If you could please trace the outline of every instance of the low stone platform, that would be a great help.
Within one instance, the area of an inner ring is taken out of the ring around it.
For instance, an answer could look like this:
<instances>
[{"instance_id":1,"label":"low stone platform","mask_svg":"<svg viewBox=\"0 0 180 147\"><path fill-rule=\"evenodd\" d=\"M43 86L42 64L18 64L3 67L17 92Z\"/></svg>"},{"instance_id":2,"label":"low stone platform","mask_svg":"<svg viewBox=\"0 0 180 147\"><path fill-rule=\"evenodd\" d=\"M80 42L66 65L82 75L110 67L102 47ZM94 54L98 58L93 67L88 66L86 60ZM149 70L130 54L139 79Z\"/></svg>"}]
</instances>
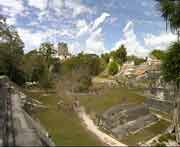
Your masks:
<instances>
[{"instance_id":1,"label":"low stone platform","mask_svg":"<svg viewBox=\"0 0 180 147\"><path fill-rule=\"evenodd\" d=\"M120 139L124 136L128 136L127 135L135 133L141 129L145 128L146 126L151 125L151 124L156 122L157 120L158 122L158 118L153 115L149 114L145 116L143 116L135 120L129 122L123 125L120 125L115 128L112 129L112 134L116 136L116 137Z\"/></svg>"},{"instance_id":2,"label":"low stone platform","mask_svg":"<svg viewBox=\"0 0 180 147\"><path fill-rule=\"evenodd\" d=\"M148 107L144 103L140 104L135 104L132 103L128 104L119 104L107 110L100 116L99 125L102 128L106 130L114 136L119 139L130 134L136 133L138 131L157 122L159 119L154 115L150 113Z\"/></svg>"},{"instance_id":3,"label":"low stone platform","mask_svg":"<svg viewBox=\"0 0 180 147\"><path fill-rule=\"evenodd\" d=\"M174 108L173 101L162 100L155 98L147 98L145 102L146 105L151 108L155 109L159 111L168 113L168 114L172 112Z\"/></svg>"}]
</instances>

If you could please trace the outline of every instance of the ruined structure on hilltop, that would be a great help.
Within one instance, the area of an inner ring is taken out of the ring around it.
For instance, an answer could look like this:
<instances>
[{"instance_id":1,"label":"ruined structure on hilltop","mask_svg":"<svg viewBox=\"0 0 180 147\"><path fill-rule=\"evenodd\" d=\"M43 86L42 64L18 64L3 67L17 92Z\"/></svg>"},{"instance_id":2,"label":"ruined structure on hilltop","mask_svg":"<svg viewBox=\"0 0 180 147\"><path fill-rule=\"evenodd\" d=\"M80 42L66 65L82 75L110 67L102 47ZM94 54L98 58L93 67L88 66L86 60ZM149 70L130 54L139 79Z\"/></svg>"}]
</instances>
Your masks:
<instances>
[{"instance_id":1,"label":"ruined structure on hilltop","mask_svg":"<svg viewBox=\"0 0 180 147\"><path fill-rule=\"evenodd\" d=\"M66 59L71 57L71 54L69 53L68 46L67 44L62 42L63 43L58 43L58 57L62 60L66 60Z\"/></svg>"},{"instance_id":2,"label":"ruined structure on hilltop","mask_svg":"<svg viewBox=\"0 0 180 147\"><path fill-rule=\"evenodd\" d=\"M135 77L139 78L145 76L147 72L153 68L159 69L160 64L160 60L152 58L148 58L147 61L139 65L135 65L134 61L124 63L121 68L120 73L120 75L130 77L128 78Z\"/></svg>"}]
</instances>

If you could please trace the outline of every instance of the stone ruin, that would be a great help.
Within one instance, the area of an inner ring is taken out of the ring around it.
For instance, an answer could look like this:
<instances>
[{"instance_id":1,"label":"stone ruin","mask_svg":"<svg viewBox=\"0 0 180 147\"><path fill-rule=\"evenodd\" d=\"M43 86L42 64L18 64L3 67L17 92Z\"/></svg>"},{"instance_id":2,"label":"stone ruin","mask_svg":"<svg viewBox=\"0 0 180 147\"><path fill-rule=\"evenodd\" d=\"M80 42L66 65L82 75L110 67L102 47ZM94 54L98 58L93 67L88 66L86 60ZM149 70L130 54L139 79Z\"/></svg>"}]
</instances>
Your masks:
<instances>
[{"instance_id":1,"label":"stone ruin","mask_svg":"<svg viewBox=\"0 0 180 147\"><path fill-rule=\"evenodd\" d=\"M97 122L98 126L103 129L107 131L114 136L119 139L123 139L121 138L130 135L128 134L133 134L150 125L156 123L159 119L154 115L150 113L148 108L146 104L136 104L133 103L129 104L120 104L110 108L111 109L106 110L103 114L98 117Z\"/></svg>"},{"instance_id":2,"label":"stone ruin","mask_svg":"<svg viewBox=\"0 0 180 147\"><path fill-rule=\"evenodd\" d=\"M162 112L169 114L172 113L173 109L174 109L174 105L172 101L162 100L155 98L147 98L145 101L145 103L148 107L156 110Z\"/></svg>"},{"instance_id":3,"label":"stone ruin","mask_svg":"<svg viewBox=\"0 0 180 147\"><path fill-rule=\"evenodd\" d=\"M27 97L21 92L20 88L12 82L5 76L0 76L0 146L55 146L48 134L48 132L42 127L40 123L32 118L23 108L24 104L29 101L25 101Z\"/></svg>"}]
</instances>

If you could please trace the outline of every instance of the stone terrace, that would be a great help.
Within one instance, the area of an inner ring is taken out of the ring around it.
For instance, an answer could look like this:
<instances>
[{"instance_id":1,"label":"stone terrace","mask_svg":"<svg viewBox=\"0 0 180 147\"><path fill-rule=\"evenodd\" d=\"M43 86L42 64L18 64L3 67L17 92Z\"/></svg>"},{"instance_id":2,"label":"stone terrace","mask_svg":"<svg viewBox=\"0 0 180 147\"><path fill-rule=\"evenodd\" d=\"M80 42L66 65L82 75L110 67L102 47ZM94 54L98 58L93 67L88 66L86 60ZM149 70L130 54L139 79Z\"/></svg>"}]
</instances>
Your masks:
<instances>
[{"instance_id":1,"label":"stone terrace","mask_svg":"<svg viewBox=\"0 0 180 147\"><path fill-rule=\"evenodd\" d=\"M100 118L99 123L100 121L99 126L107 131L117 138L120 139L125 136L128 136L129 134L133 134L155 123L159 120L156 116L150 113L148 108L147 105L143 104L136 104L130 103L132 104L120 104L108 109L108 110L105 111Z\"/></svg>"}]
</instances>

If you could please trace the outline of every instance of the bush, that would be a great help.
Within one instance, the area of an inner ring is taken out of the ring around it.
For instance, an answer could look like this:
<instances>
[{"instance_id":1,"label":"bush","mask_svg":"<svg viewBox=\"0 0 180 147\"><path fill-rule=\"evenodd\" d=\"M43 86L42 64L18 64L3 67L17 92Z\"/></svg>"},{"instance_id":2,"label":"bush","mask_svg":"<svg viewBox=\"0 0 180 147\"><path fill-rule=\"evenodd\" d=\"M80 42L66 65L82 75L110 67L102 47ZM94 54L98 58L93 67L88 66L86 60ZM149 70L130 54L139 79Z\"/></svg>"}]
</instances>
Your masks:
<instances>
[{"instance_id":1,"label":"bush","mask_svg":"<svg viewBox=\"0 0 180 147\"><path fill-rule=\"evenodd\" d=\"M109 65L108 69L108 73L111 75L113 75L117 74L118 70L118 64L115 62L111 62Z\"/></svg>"},{"instance_id":2,"label":"bush","mask_svg":"<svg viewBox=\"0 0 180 147\"><path fill-rule=\"evenodd\" d=\"M83 92L88 91L89 88L92 84L91 78L88 76L82 76L79 80L79 84L76 88L76 91L79 92Z\"/></svg>"}]
</instances>

